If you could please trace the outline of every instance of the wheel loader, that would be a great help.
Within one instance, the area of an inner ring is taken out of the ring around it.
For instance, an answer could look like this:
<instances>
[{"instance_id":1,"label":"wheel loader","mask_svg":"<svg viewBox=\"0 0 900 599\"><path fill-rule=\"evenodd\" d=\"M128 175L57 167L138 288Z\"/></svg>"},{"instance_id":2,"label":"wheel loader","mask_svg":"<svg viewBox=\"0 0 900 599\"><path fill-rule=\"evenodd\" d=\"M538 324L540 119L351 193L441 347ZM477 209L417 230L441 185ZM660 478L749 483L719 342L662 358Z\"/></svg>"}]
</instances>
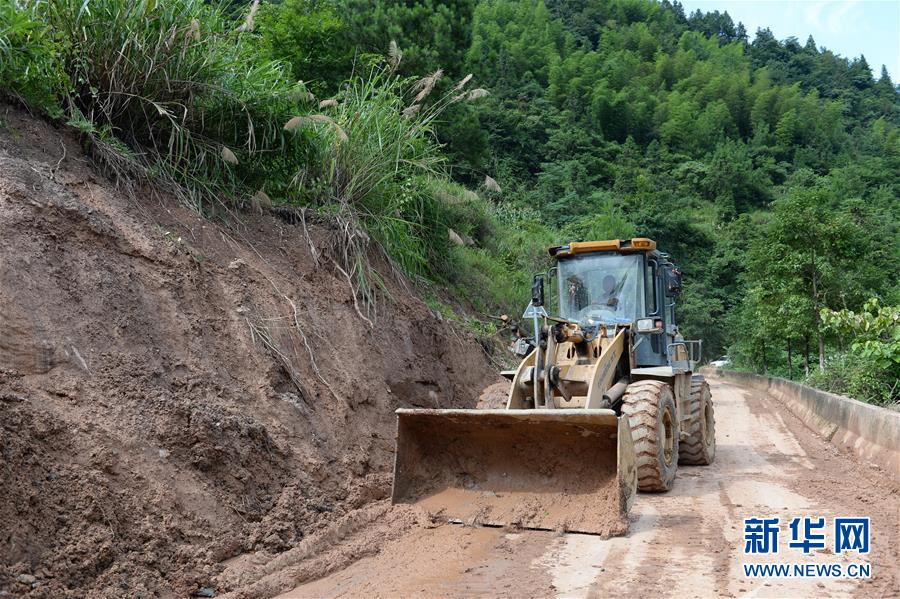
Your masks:
<instances>
[{"instance_id":1,"label":"wheel loader","mask_svg":"<svg viewBox=\"0 0 900 599\"><path fill-rule=\"evenodd\" d=\"M502 373L511 381L505 409L397 409L398 422L392 498L394 503L414 503L452 522L601 534L624 534L622 526L637 491L662 492L670 490L679 464L704 465L712 463L716 450L713 406L708 385L695 371L701 356L702 342L684 340L677 327L675 305L682 288L680 271L650 238L579 242L550 248L553 268L534 277L531 300L523 316L532 334L517 343L523 358L515 370ZM546 302L545 286L555 291Z\"/></svg>"}]
</instances>

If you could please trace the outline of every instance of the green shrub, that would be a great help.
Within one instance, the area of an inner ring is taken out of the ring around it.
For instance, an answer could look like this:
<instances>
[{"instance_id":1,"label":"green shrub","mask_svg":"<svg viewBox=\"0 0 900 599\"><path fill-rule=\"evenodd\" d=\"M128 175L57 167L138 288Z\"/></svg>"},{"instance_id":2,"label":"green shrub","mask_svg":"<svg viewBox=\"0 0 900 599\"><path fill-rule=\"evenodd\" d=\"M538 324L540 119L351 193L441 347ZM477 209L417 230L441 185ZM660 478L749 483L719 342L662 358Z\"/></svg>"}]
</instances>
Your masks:
<instances>
[{"instance_id":1,"label":"green shrub","mask_svg":"<svg viewBox=\"0 0 900 599\"><path fill-rule=\"evenodd\" d=\"M468 243L482 243L497 233L498 227L497 221L492 213L493 205L476 193L457 183L444 179L432 179L429 191L441 205L443 218L447 226L460 236Z\"/></svg>"},{"instance_id":2,"label":"green shrub","mask_svg":"<svg viewBox=\"0 0 900 599\"><path fill-rule=\"evenodd\" d=\"M504 205L494 206L481 199L468 204L473 208L469 223L477 223L477 231L482 231L480 237L465 229L465 222L456 225L470 237L474 237L472 245L454 247L441 275L455 288L458 296L465 297L479 312L495 314L507 313L516 318L522 313L530 298L530 289L533 274L545 272L551 264L547 250L558 238L529 211L514 209ZM549 295L555 294L555 290L550 290Z\"/></svg>"},{"instance_id":3,"label":"green shrub","mask_svg":"<svg viewBox=\"0 0 900 599\"><path fill-rule=\"evenodd\" d=\"M882 306L877 298L872 298L857 312L844 309L839 311L823 309L821 315L824 327L850 343L850 350L828 361L824 372L817 372L808 379L811 385L840 393L844 393L858 400L881 404L900 403L900 306Z\"/></svg>"},{"instance_id":4,"label":"green shrub","mask_svg":"<svg viewBox=\"0 0 900 599\"><path fill-rule=\"evenodd\" d=\"M265 3L261 6L256 20L257 30L261 37L260 42L261 50L271 58L289 64L294 79L303 80L313 93L320 96L332 95L352 73L354 54L346 23L340 16L334 3L327 0L286 0L281 3Z\"/></svg>"},{"instance_id":5,"label":"green shrub","mask_svg":"<svg viewBox=\"0 0 900 599\"><path fill-rule=\"evenodd\" d=\"M528 300L527 289L527 277L516 276L517 272L511 270L490 252L481 248L458 247L453 249L452 259L453 271L452 283L458 296L465 298L478 311L487 314L510 312L517 316L523 309Z\"/></svg>"},{"instance_id":6,"label":"green shrub","mask_svg":"<svg viewBox=\"0 0 900 599\"><path fill-rule=\"evenodd\" d=\"M816 388L850 397L857 400L880 405L896 405L900 400L900 379L896 370L886 370L879 365L877 360L864 357L853 352L846 352L827 359L825 371L813 370L803 383Z\"/></svg>"},{"instance_id":7,"label":"green shrub","mask_svg":"<svg viewBox=\"0 0 900 599\"><path fill-rule=\"evenodd\" d=\"M850 338L852 352L869 361L882 370L900 370L900 306L883 306L876 297L865 302L862 309L856 313L846 309L838 311L823 309L821 313L823 324L829 329L839 335Z\"/></svg>"},{"instance_id":8,"label":"green shrub","mask_svg":"<svg viewBox=\"0 0 900 599\"><path fill-rule=\"evenodd\" d=\"M63 116L57 100L66 90L64 75L57 57L60 47L51 34L50 26L41 18L38 8L42 3L20 6L15 1L0 2L0 89L16 95L28 104L55 117Z\"/></svg>"}]
</instances>

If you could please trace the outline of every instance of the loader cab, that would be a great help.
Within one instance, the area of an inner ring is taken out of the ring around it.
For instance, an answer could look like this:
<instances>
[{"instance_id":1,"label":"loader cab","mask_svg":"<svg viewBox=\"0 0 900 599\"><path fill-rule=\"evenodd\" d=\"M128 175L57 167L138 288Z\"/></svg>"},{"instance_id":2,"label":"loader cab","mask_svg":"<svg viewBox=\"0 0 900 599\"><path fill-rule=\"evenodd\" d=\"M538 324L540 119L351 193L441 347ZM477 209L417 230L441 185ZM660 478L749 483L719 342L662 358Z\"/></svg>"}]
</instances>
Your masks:
<instances>
[{"instance_id":1,"label":"loader cab","mask_svg":"<svg viewBox=\"0 0 900 599\"><path fill-rule=\"evenodd\" d=\"M657 251L655 241L644 238L636 238L629 240L578 242L549 249L551 256L556 259L555 276L557 280L557 312L561 318L577 322L584 327L597 329L600 325L611 326L629 326L634 336L635 367L664 366L670 364L672 347L681 338L676 324L675 301L681 291L681 273L665 253Z\"/></svg>"}]
</instances>

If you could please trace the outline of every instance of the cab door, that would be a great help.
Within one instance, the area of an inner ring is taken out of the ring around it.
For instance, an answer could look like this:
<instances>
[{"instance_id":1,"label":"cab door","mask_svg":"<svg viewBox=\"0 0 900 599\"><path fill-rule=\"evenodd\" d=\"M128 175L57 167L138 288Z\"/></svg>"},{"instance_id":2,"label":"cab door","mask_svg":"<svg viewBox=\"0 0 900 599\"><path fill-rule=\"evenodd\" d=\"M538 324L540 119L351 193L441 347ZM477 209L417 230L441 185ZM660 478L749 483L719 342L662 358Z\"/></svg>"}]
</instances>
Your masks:
<instances>
[{"instance_id":1,"label":"cab door","mask_svg":"<svg viewBox=\"0 0 900 599\"><path fill-rule=\"evenodd\" d=\"M682 360L682 355L686 350L682 343L676 347L675 343L682 340L676 321L675 308L676 301L682 290L681 273L674 264L666 263L661 267L662 273L661 281L663 285L663 293L662 298L664 309L664 326L666 345L666 360ZM678 356L672 355L677 352Z\"/></svg>"},{"instance_id":2,"label":"cab door","mask_svg":"<svg viewBox=\"0 0 900 599\"><path fill-rule=\"evenodd\" d=\"M662 267L655 257L647 256L645 263L644 290L644 317L653 319L657 321L665 321L665 299ZM637 333L635 352L636 366L641 367L649 367L667 365L666 349L668 344L665 323L660 331L647 333Z\"/></svg>"}]
</instances>

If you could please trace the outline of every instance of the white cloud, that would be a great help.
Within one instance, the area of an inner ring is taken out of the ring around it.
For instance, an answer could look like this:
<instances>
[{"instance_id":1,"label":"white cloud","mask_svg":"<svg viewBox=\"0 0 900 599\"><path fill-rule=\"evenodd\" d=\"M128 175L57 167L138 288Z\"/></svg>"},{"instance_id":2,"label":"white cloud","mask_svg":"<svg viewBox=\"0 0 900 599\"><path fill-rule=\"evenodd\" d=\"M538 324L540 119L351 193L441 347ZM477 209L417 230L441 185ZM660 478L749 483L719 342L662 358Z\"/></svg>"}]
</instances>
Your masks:
<instances>
[{"instance_id":1,"label":"white cloud","mask_svg":"<svg viewBox=\"0 0 900 599\"><path fill-rule=\"evenodd\" d=\"M855 8L860 0L844 0L837 2L816 2L817 8L814 15L815 20L810 21L815 28L824 30L834 34L845 34L850 33L856 30L858 22L858 14ZM821 18L823 10L826 13L824 23L822 22ZM811 10L807 11L808 17Z\"/></svg>"},{"instance_id":2,"label":"white cloud","mask_svg":"<svg viewBox=\"0 0 900 599\"><path fill-rule=\"evenodd\" d=\"M820 17L826 3L821 1L809 2L805 12L806 21L811 24L814 30L821 29L822 26Z\"/></svg>"}]
</instances>

